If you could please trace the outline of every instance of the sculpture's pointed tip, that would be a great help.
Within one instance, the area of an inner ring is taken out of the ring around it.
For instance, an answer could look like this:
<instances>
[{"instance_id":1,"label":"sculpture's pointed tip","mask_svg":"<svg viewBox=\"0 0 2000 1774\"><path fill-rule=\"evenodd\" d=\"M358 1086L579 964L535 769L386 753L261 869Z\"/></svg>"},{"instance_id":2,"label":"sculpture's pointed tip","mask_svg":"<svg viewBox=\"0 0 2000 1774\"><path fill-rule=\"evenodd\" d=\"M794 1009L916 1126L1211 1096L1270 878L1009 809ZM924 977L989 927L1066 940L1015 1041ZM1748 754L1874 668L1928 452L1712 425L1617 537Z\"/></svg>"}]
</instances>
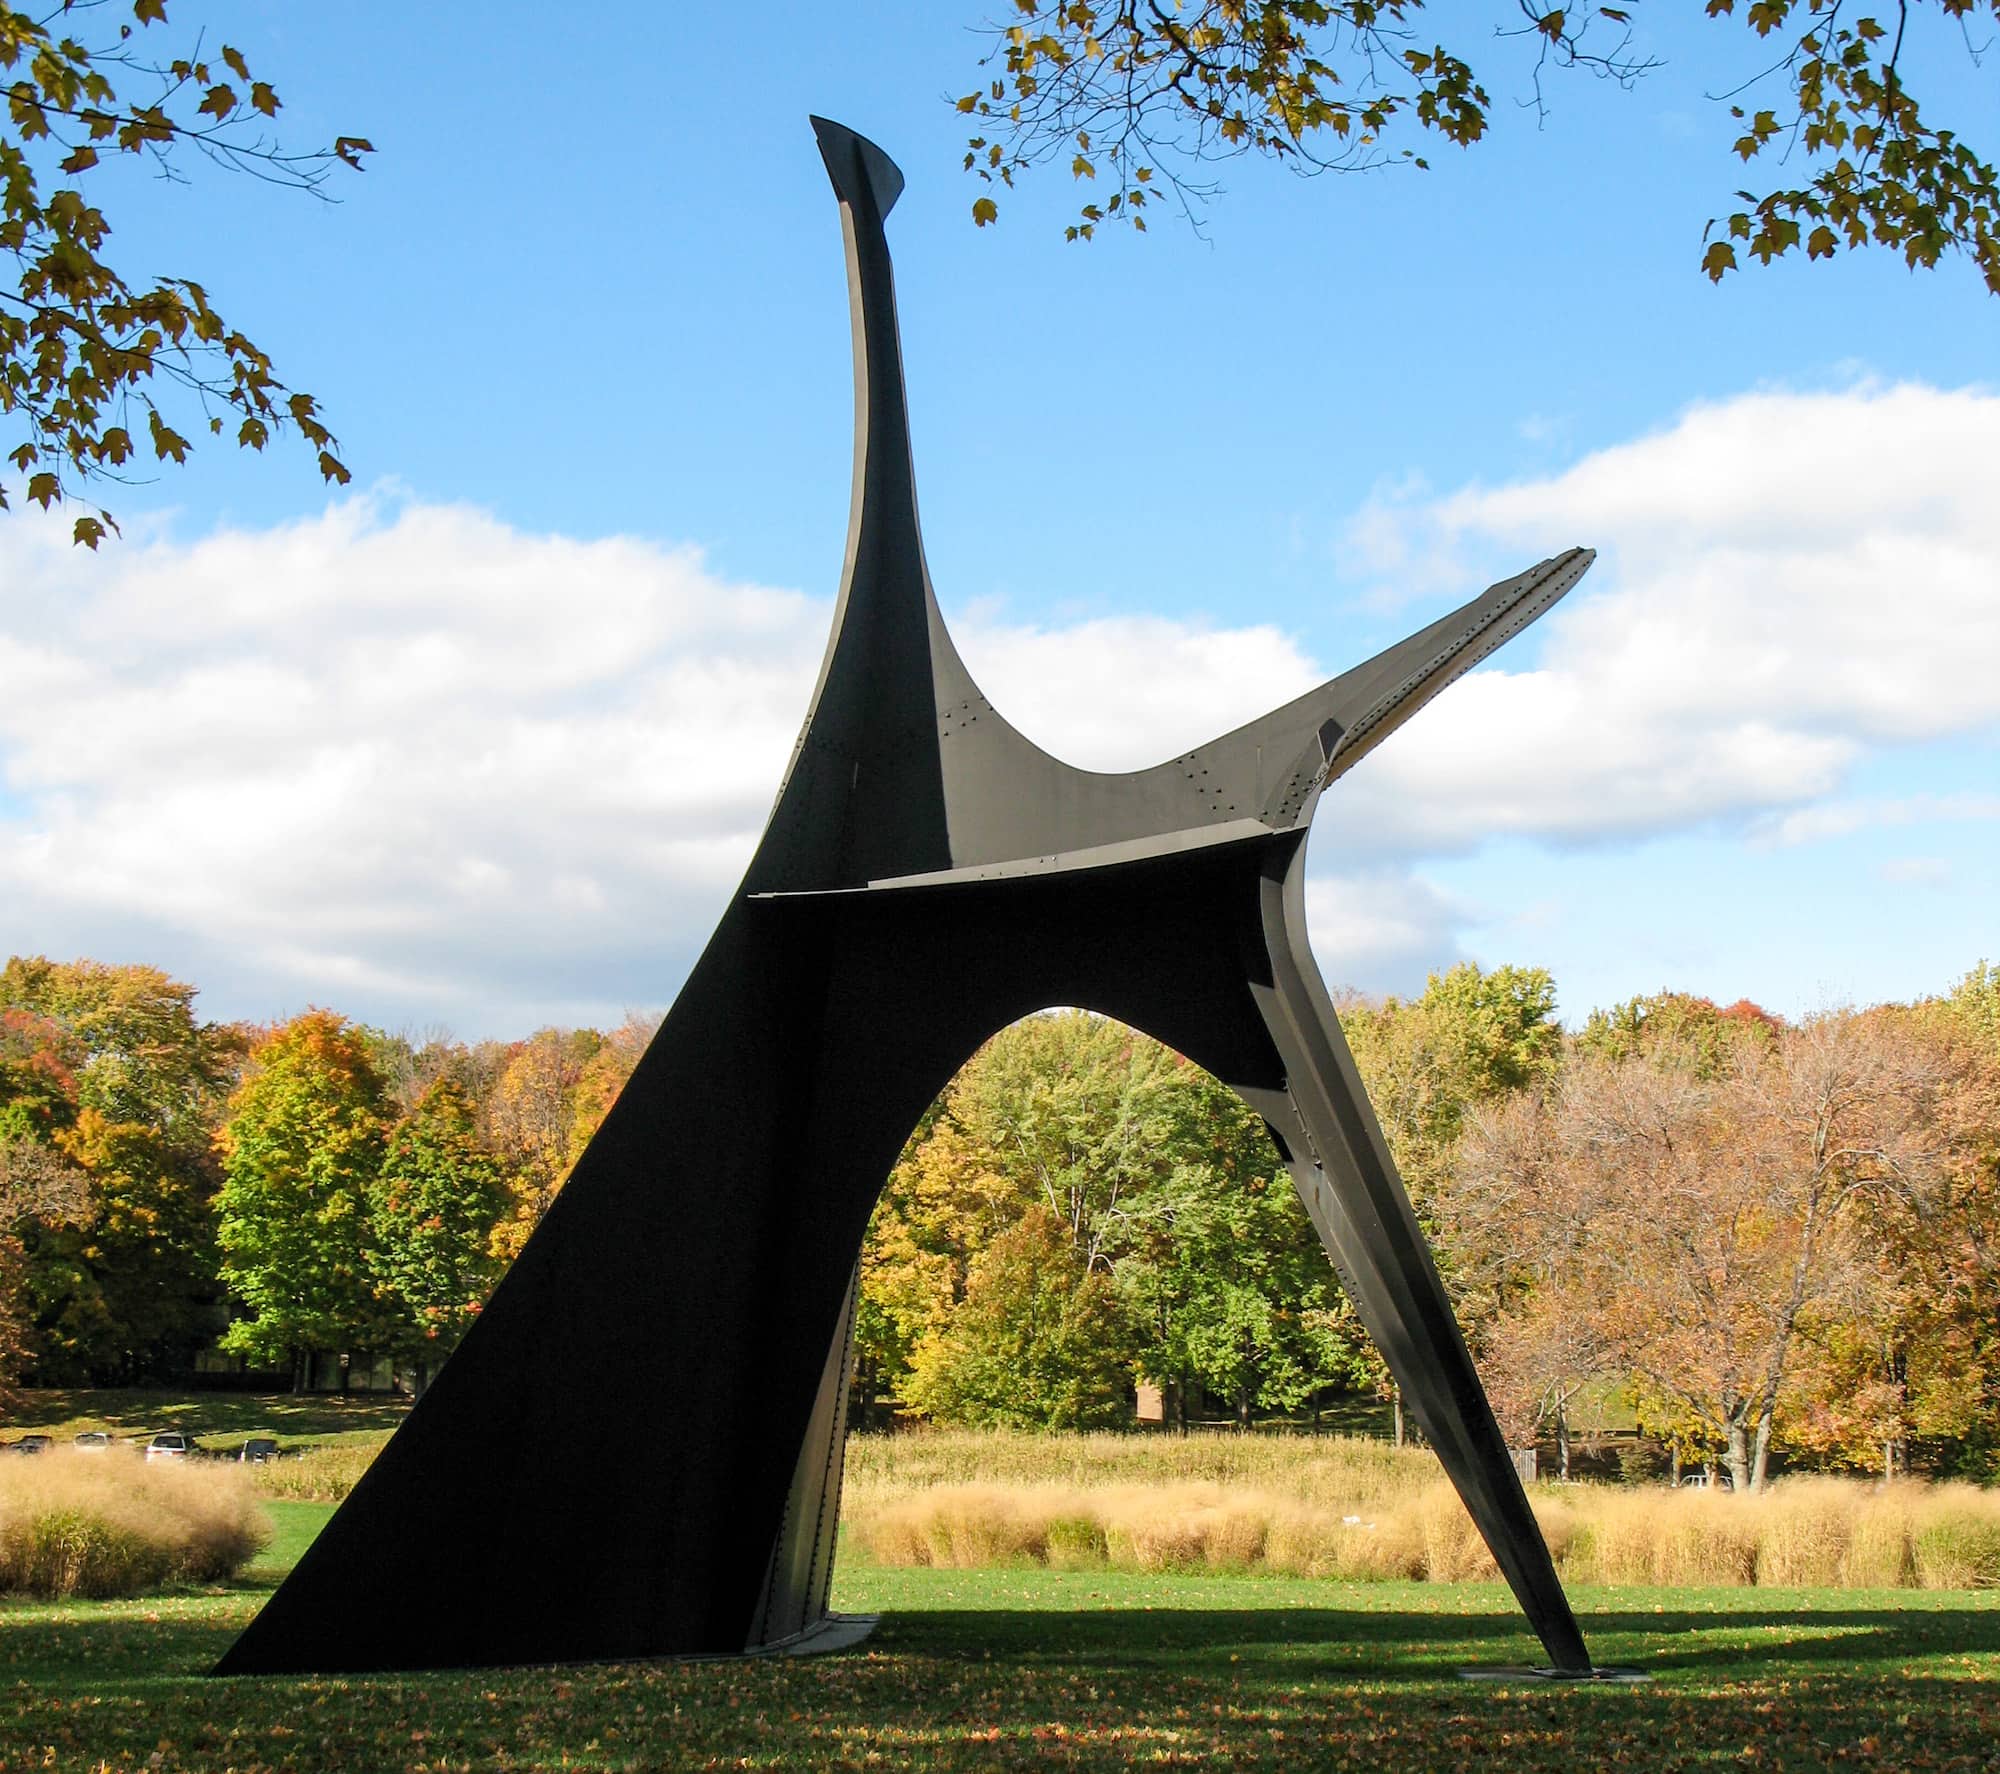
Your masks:
<instances>
[{"instance_id":1,"label":"sculpture's pointed tip","mask_svg":"<svg viewBox=\"0 0 2000 1774\"><path fill-rule=\"evenodd\" d=\"M854 208L864 193L872 200L877 219L886 219L905 186L903 174L890 157L873 142L840 123L814 115L809 117L838 200Z\"/></svg>"}]
</instances>

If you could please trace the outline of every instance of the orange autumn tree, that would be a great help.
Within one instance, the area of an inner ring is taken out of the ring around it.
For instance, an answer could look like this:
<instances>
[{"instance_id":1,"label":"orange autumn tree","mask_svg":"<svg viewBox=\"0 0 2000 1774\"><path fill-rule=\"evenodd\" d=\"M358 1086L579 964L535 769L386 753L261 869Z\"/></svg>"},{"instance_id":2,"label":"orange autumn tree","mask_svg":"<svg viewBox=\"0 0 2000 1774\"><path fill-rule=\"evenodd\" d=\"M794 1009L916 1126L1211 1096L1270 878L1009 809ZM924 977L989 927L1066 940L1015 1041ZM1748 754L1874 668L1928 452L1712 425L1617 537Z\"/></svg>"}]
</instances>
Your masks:
<instances>
[{"instance_id":1,"label":"orange autumn tree","mask_svg":"<svg viewBox=\"0 0 2000 1774\"><path fill-rule=\"evenodd\" d=\"M485 1106L485 1139L504 1167L510 1206L492 1232L494 1256L510 1262L525 1245L633 1071L657 1023L635 1015L607 1036L594 1029L544 1029L510 1048Z\"/></svg>"},{"instance_id":2,"label":"orange autumn tree","mask_svg":"<svg viewBox=\"0 0 2000 1774\"><path fill-rule=\"evenodd\" d=\"M1902 1056L1921 1136L1914 1163L1900 1163L1868 1197L1852 1292L1840 1311L1808 1324L1795 1412L1786 1438L1829 1464L1876 1467L1888 1478L1908 1470L1912 1446L1966 1476L1992 1477L1996 1451L1991 1430L2000 1406L2000 1330L1992 1306L2000 1294L2000 1051L1955 1015L1945 1006L1886 1007L1867 1013L1870 1038Z\"/></svg>"},{"instance_id":3,"label":"orange autumn tree","mask_svg":"<svg viewBox=\"0 0 2000 1774\"><path fill-rule=\"evenodd\" d=\"M1760 1488L1783 1412L1808 1423L1808 1377L1822 1352L1863 1314L1883 1248L1882 1227L1899 1203L1930 1199L1969 1161L1967 1118L1954 1105L1951 1070L1891 1012L1836 1012L1707 1052L1681 1037L1616 1057L1579 1051L1554 1089L1479 1117L1462 1151L1457 1236L1490 1268L1512 1277L1513 1296L1487 1333L1497 1372L1536 1367L1526 1348L1546 1341L1551 1300L1563 1301L1567 1322L1588 1329L1545 1356L1538 1378L1546 1386L1583 1350L1601 1373L1630 1376L1655 1416L1719 1449L1738 1488Z\"/></svg>"}]
</instances>

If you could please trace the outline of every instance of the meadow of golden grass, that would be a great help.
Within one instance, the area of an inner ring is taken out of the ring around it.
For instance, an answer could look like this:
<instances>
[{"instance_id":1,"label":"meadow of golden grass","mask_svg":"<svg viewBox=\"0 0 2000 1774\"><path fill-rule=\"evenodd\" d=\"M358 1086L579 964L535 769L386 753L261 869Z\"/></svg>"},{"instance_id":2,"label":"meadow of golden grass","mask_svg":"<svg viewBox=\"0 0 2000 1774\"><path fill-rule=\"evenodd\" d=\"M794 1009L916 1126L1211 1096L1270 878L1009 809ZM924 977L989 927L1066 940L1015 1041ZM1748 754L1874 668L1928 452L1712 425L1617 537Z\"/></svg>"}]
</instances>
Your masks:
<instances>
[{"instance_id":1,"label":"meadow of golden grass","mask_svg":"<svg viewBox=\"0 0 2000 1774\"><path fill-rule=\"evenodd\" d=\"M146 1462L122 1450L94 1455L59 1448L34 1457L0 1461L0 1591L48 1598L125 1596L179 1582L212 1582L239 1571L268 1540L270 1530L245 1472L232 1465L197 1462Z\"/></svg>"},{"instance_id":2,"label":"meadow of golden grass","mask_svg":"<svg viewBox=\"0 0 2000 1774\"><path fill-rule=\"evenodd\" d=\"M1094 1489L1117 1484L1166 1485L1195 1483L1263 1491L1326 1507L1411 1499L1437 1482L1441 1471L1430 1452L1359 1437L1256 1433L1179 1436L1118 1433L1061 1434L995 1430L924 1429L883 1434L854 1434L847 1443L845 1481L849 1494L862 1498L877 1490L905 1491L955 1483L1066 1484Z\"/></svg>"},{"instance_id":3,"label":"meadow of golden grass","mask_svg":"<svg viewBox=\"0 0 2000 1774\"><path fill-rule=\"evenodd\" d=\"M1372 1442L1300 1437L1061 1437L951 1432L856 1438L850 1443L844 1517L861 1552L881 1564L971 1567L1006 1564L1155 1571L1210 1570L1340 1578L1493 1579L1498 1571L1431 1454ZM1756 1497L1656 1487L1533 1486L1530 1499L1564 1577L1582 1583L1659 1585L1973 1588L2000 1584L2000 1494L1969 1485L1881 1484L1838 1478L1786 1478Z\"/></svg>"}]
</instances>

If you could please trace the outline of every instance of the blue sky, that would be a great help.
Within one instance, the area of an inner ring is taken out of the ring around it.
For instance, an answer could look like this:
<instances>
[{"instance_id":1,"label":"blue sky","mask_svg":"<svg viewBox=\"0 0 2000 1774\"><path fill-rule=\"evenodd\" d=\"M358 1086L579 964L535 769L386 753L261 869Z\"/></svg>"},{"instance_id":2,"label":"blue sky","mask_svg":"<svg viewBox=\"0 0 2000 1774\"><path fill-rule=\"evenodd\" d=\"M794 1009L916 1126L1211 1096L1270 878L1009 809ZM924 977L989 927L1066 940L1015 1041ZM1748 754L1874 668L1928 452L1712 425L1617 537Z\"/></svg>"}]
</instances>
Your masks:
<instances>
[{"instance_id":1,"label":"blue sky","mask_svg":"<svg viewBox=\"0 0 2000 1774\"><path fill-rule=\"evenodd\" d=\"M2000 521L1986 509L2000 430L2000 308L1961 263L1915 277L1880 252L1705 281L1699 235L1742 180L1719 91L1755 68L1748 32L1659 9L1661 69L1632 90L1561 76L1538 117L1520 45L1493 45L1494 138L1469 153L1434 146L1432 172L1307 180L1240 162L1199 235L1161 215L1149 236L1064 244L1072 180L1045 170L975 231L954 95L976 82L978 3L707 9L605 4L565 18L500 0L481 9L181 4L175 23L241 46L284 96L287 143L361 133L379 152L333 206L210 176L181 188L121 175L101 195L133 271L191 272L330 414L356 487L330 503L303 454L201 451L191 469L114 493L126 540L82 559L30 516L0 524L0 946L158 963L202 985L210 1016L272 1016L319 1001L383 1023L499 1035L667 1002L747 857L817 661L846 525L851 385L838 224L805 117L819 110L873 135L909 178L892 224L930 566L975 671L1036 736L1084 764L1139 764L1255 712L1569 542L1604 551L1583 590L1329 794L1314 841L1314 939L1333 983L1405 992L1458 956L1549 965L1566 1014L1667 985L1785 1011L1934 992L2000 945ZM1974 70L1943 36L1916 46L1966 126L1992 114L2000 62ZM706 781L714 756L742 740L741 780Z\"/></svg>"}]
</instances>

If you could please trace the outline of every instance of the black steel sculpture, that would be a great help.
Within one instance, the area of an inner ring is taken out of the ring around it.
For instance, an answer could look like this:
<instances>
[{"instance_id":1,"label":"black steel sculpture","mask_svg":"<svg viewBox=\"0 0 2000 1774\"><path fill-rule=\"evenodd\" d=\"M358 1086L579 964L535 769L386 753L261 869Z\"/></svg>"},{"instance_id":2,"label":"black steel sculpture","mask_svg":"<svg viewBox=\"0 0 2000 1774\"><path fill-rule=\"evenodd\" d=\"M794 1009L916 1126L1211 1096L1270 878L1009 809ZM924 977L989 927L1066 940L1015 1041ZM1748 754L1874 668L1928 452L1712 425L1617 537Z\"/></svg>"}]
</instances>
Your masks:
<instances>
[{"instance_id":1,"label":"black steel sculpture","mask_svg":"<svg viewBox=\"0 0 2000 1774\"><path fill-rule=\"evenodd\" d=\"M749 872L643 1061L553 1207L459 1349L303 1560L218 1666L221 1673L417 1668L744 1652L806 1638L825 1627L857 1252L879 1189L918 1116L985 1037L1047 1004L1085 1005L1152 1033L1237 1089L1267 1122L1341 1279L1558 1671L1588 1673L1589 1658L1311 958L1301 905L1306 829L1320 793L1437 693L1562 597L1593 558L1580 549L1539 564L1313 692L1173 761L1125 776L1082 772L1040 751L993 710L959 660L928 581L918 527L890 263L882 226L904 183L886 154L842 126L814 120L844 227L856 344L856 473L842 590L811 708Z\"/></svg>"}]
</instances>

